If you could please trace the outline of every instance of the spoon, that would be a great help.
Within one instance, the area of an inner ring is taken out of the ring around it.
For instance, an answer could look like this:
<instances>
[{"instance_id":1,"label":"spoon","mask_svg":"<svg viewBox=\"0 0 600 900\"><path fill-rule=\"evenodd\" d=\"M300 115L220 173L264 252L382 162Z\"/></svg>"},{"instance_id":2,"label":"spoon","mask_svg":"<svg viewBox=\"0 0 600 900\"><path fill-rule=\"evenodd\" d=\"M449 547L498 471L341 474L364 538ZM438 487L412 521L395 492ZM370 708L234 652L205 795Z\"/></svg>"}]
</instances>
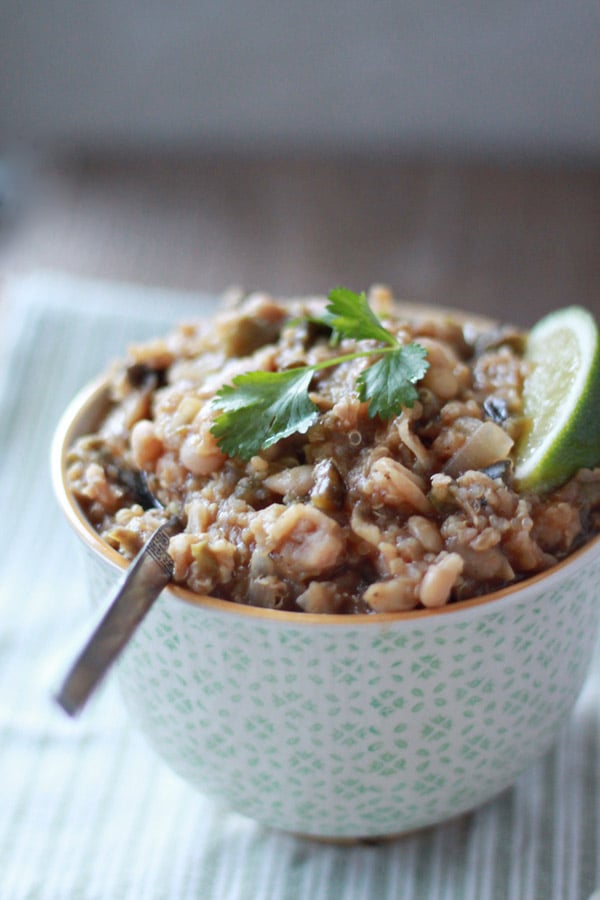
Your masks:
<instances>
[{"instance_id":1,"label":"spoon","mask_svg":"<svg viewBox=\"0 0 600 900\"><path fill-rule=\"evenodd\" d=\"M73 716L78 714L112 665L116 660L161 592L171 580L174 564L167 551L170 537L182 530L183 524L179 516L173 516L154 531L131 564L117 591L102 611L99 619L68 670L55 696L57 702L68 715ZM119 478L144 509L164 507L149 489L144 473L134 469L119 468Z\"/></svg>"}]
</instances>

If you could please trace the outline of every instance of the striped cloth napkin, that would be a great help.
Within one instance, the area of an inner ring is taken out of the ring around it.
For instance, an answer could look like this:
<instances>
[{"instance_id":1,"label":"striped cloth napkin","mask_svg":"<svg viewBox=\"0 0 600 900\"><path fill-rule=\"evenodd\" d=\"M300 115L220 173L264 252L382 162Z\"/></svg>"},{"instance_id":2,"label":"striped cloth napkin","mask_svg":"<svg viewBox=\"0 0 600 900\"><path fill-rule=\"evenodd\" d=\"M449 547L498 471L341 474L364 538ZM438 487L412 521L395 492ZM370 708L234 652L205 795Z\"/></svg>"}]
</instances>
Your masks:
<instances>
[{"instance_id":1,"label":"striped cloth napkin","mask_svg":"<svg viewBox=\"0 0 600 900\"><path fill-rule=\"evenodd\" d=\"M134 339L150 337L176 321L212 311L216 300L127 285L93 283L58 274L38 273L8 283L0 312L0 507L3 512L0 605L0 899L59 898L89 900L178 900L189 897L204 900L359 900L492 900L588 900L600 883L600 666L597 662L557 747L493 802L452 822L379 845L333 846L270 831L189 789L159 761L129 725L111 678L77 721L68 720L50 700L53 683L69 655L70 638L86 619L85 586L76 543L54 501L49 481L48 450L55 423L70 397Z\"/></svg>"}]
</instances>

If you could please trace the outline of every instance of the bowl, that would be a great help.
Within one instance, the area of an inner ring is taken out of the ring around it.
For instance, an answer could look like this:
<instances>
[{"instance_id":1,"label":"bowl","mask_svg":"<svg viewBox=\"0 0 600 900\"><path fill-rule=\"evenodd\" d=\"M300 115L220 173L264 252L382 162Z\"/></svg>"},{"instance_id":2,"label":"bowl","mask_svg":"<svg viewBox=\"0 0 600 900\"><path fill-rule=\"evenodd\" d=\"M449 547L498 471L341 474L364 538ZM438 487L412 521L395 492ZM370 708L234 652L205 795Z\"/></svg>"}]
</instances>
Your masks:
<instances>
[{"instance_id":1,"label":"bowl","mask_svg":"<svg viewBox=\"0 0 600 900\"><path fill-rule=\"evenodd\" d=\"M518 775L553 744L581 689L593 651L600 613L600 536L550 570L504 590L438 609L364 615L311 615L243 606L173 587L163 591L116 666L121 690L133 720L166 763L192 786L267 826L315 837L342 840L395 835L440 822L482 804L512 784ZM84 517L66 483L65 460L69 444L96 424L107 404L107 382L98 380L75 397L58 426L52 450L53 484L62 510L81 543L91 598L98 603L123 575L127 562L100 539Z\"/></svg>"}]
</instances>

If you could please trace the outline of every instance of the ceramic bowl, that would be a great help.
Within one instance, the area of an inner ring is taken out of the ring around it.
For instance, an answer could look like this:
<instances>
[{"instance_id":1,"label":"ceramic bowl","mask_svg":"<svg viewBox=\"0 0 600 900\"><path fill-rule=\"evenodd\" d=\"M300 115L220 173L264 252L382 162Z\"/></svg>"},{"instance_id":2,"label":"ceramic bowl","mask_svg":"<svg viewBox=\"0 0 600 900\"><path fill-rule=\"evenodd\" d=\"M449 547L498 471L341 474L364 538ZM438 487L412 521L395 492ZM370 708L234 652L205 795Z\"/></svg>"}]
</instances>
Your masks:
<instances>
[{"instance_id":1,"label":"ceramic bowl","mask_svg":"<svg viewBox=\"0 0 600 900\"><path fill-rule=\"evenodd\" d=\"M551 746L579 694L593 651L600 613L600 538L595 539L551 570L508 589L434 611L349 616L290 613L241 606L173 587L165 590L140 627L117 666L122 692L132 717L157 752L189 784L226 802L233 809L273 828L336 840L394 835L439 822L485 802L509 786L524 769ZM106 387L100 382L83 391L72 403L58 427L53 448L53 478L60 506L83 545L91 595L98 602L122 576L127 563L100 539L84 518L66 484L64 459L71 440L95 426L105 404Z\"/></svg>"}]
</instances>

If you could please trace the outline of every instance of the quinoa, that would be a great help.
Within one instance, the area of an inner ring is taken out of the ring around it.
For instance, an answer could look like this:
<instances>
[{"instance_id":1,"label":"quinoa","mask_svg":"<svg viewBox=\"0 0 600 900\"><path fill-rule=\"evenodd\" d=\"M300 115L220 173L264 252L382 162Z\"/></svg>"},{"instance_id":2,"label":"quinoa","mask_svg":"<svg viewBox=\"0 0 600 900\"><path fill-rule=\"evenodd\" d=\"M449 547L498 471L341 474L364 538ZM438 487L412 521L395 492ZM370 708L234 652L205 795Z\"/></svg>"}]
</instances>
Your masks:
<instances>
[{"instance_id":1,"label":"quinoa","mask_svg":"<svg viewBox=\"0 0 600 900\"><path fill-rule=\"evenodd\" d=\"M162 339L130 347L128 356L109 370L108 409L96 432L77 439L67 458L68 482L89 521L105 541L130 560L160 523L177 514L184 527L170 542L175 582L199 594L260 607L316 613L363 613L435 608L496 590L553 566L600 529L600 469L582 470L558 490L541 495L516 489L510 455L527 425L522 406L525 334L513 328L482 326L445 315L407 317L385 288L374 288L368 298L389 331L404 343L415 341L426 349L429 368L418 386L418 401L387 422L368 415L368 404L359 399L355 382L370 360L356 359L315 372L310 395L321 415L305 434L293 434L246 461L223 454L211 430L216 413L210 402L218 390L239 374L255 370L278 371L336 357L326 329L313 319L324 311L324 301L318 298L281 302L261 293L240 297L213 320L183 324ZM342 351L351 354L358 342L344 339ZM156 504L143 503L139 485Z\"/></svg>"}]
</instances>

